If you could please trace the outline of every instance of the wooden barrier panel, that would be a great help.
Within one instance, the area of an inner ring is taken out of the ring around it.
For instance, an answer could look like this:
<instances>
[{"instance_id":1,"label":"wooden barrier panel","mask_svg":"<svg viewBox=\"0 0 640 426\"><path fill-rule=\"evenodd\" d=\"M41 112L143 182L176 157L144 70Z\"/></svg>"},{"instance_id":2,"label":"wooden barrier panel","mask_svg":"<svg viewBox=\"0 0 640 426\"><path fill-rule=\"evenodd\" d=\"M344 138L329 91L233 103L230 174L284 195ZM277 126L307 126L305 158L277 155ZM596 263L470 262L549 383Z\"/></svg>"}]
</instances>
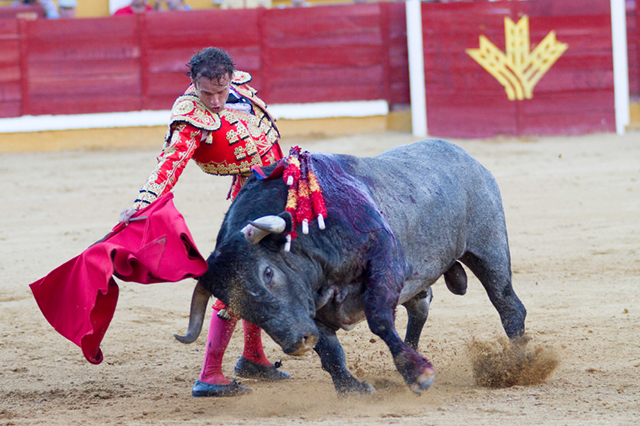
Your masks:
<instances>
[{"instance_id":1,"label":"wooden barrier panel","mask_svg":"<svg viewBox=\"0 0 640 426\"><path fill-rule=\"evenodd\" d=\"M252 86L259 90L263 87L258 16L261 11L257 9L234 9L230 10L194 11L150 14L141 15L141 49L143 60L143 78L144 108L153 110L170 109L177 96L183 93L190 84L190 79L184 74L188 71L187 62L197 51L210 46L220 47L229 53L233 59L237 69L248 72L253 76Z\"/></svg>"},{"instance_id":2,"label":"wooden barrier panel","mask_svg":"<svg viewBox=\"0 0 640 426\"><path fill-rule=\"evenodd\" d=\"M628 52L629 76L630 94L631 98L637 102L640 97L640 9L639 0L634 1L627 1L627 11L626 15Z\"/></svg>"},{"instance_id":3,"label":"wooden barrier panel","mask_svg":"<svg viewBox=\"0 0 640 426\"><path fill-rule=\"evenodd\" d=\"M430 135L449 137L463 137L486 136L501 134L513 134L517 132L515 102L508 100L504 89L496 79L479 65L464 50L478 47L479 35L483 35L504 50L504 16L510 16L510 2L455 2L446 4L422 3L423 39L427 112L427 128Z\"/></svg>"},{"instance_id":4,"label":"wooden barrier panel","mask_svg":"<svg viewBox=\"0 0 640 426\"><path fill-rule=\"evenodd\" d=\"M45 11L43 5L20 5L18 6L14 6L0 7L0 19L30 19L45 18Z\"/></svg>"},{"instance_id":5,"label":"wooden barrier panel","mask_svg":"<svg viewBox=\"0 0 640 426\"><path fill-rule=\"evenodd\" d=\"M267 84L262 94L268 103L290 103L387 99L385 79L387 75L388 63L384 62L388 55L380 20L380 3L306 8L264 10L264 19L262 23L262 64Z\"/></svg>"},{"instance_id":6,"label":"wooden barrier panel","mask_svg":"<svg viewBox=\"0 0 640 426\"><path fill-rule=\"evenodd\" d=\"M18 24L19 21L14 19L0 19L0 117L16 117L21 115L22 106L20 56L20 44Z\"/></svg>"},{"instance_id":7,"label":"wooden barrier panel","mask_svg":"<svg viewBox=\"0 0 640 426\"><path fill-rule=\"evenodd\" d=\"M133 111L141 109L140 60L137 20L135 16L66 20L44 20L22 21L22 59L26 64L23 73L23 115L96 113L101 112Z\"/></svg>"},{"instance_id":8,"label":"wooden barrier panel","mask_svg":"<svg viewBox=\"0 0 640 426\"><path fill-rule=\"evenodd\" d=\"M389 96L388 101L390 105L401 104L410 104L410 96L409 77L406 17L406 7L404 2L386 4L388 11L388 16L387 20L388 24L389 62Z\"/></svg>"},{"instance_id":9,"label":"wooden barrier panel","mask_svg":"<svg viewBox=\"0 0 640 426\"><path fill-rule=\"evenodd\" d=\"M615 130L611 34L608 0L565 2L538 0L534 2L485 2L438 4L423 4L423 21L427 99L428 130L430 134L449 137L468 137L528 134L571 134ZM539 70L533 75L542 76L532 88L533 76L526 78L527 70ZM506 25L510 25L512 43L506 51ZM519 71L506 64L512 60ZM522 60L529 61L520 66Z\"/></svg>"},{"instance_id":10,"label":"wooden barrier panel","mask_svg":"<svg viewBox=\"0 0 640 426\"><path fill-rule=\"evenodd\" d=\"M568 45L567 49L542 78L535 87L532 99L517 102L517 118L519 134L578 134L601 131L615 131L615 118L610 8L608 0L591 1L573 6L566 4L562 11L535 9L528 1L518 5L518 12L529 16L531 40L533 46L539 44L550 31L555 31L557 40ZM549 0L538 0L543 5L553 3Z\"/></svg>"}]
</instances>

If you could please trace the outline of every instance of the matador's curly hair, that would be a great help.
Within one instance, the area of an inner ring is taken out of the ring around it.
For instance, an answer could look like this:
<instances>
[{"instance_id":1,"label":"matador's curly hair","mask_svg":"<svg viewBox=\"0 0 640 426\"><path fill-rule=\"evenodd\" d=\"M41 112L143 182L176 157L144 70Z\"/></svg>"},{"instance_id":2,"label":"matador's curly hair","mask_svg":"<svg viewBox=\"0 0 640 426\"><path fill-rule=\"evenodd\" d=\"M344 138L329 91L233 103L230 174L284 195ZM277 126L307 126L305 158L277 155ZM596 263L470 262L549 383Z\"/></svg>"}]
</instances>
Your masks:
<instances>
[{"instance_id":1,"label":"matador's curly hair","mask_svg":"<svg viewBox=\"0 0 640 426\"><path fill-rule=\"evenodd\" d=\"M219 81L224 78L230 78L233 74L235 70L235 66L232 59L224 50L213 47L208 47L198 52L192 57L187 65L189 68L189 72L185 74L195 80L201 77L205 77L215 81Z\"/></svg>"}]
</instances>

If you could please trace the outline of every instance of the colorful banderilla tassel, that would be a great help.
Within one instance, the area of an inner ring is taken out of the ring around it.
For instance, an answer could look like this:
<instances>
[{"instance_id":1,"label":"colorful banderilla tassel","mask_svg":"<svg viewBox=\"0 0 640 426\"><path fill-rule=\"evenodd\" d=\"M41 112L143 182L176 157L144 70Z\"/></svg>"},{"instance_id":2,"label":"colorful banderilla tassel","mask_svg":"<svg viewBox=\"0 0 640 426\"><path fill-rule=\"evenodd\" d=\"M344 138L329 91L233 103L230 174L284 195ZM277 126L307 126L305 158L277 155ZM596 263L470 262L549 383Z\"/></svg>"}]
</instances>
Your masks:
<instances>
[{"instance_id":1,"label":"colorful banderilla tassel","mask_svg":"<svg viewBox=\"0 0 640 426\"><path fill-rule=\"evenodd\" d=\"M323 195L316 175L311 169L311 155L307 152L302 152L298 146L291 148L289 156L286 160L287 165L282 175L283 179L289 186L285 210L291 214L292 220L292 231L286 234L286 238L285 251L289 251L291 246L291 240L297 237L296 227L298 223L302 225L302 232L306 235L309 231L309 224L315 216L318 221L318 225L320 229L325 229L325 224L324 220L327 216L327 212Z\"/></svg>"},{"instance_id":2,"label":"colorful banderilla tassel","mask_svg":"<svg viewBox=\"0 0 640 426\"><path fill-rule=\"evenodd\" d=\"M296 213L297 215L297 222L301 224L303 234L308 234L309 230L309 224L312 219L312 206L306 174L304 172L298 182L298 205ZM303 171L307 167L302 167Z\"/></svg>"},{"instance_id":3,"label":"colorful banderilla tassel","mask_svg":"<svg viewBox=\"0 0 640 426\"><path fill-rule=\"evenodd\" d=\"M287 241L287 245L285 247L285 251L289 251L291 240L297 236L296 227L296 218L297 214L296 214L298 202L298 190L297 185L291 185L288 190L287 202L286 204L285 211L291 213L292 223L292 227L291 232L286 234Z\"/></svg>"},{"instance_id":4,"label":"colorful banderilla tassel","mask_svg":"<svg viewBox=\"0 0 640 426\"><path fill-rule=\"evenodd\" d=\"M327 212L323 195L320 187L318 181L317 177L313 171L309 168L308 172L308 176L309 188L311 196L311 200L313 208L313 212L316 216L318 221L318 225L321 230L325 230L325 224L324 219L327 215Z\"/></svg>"},{"instance_id":5,"label":"colorful banderilla tassel","mask_svg":"<svg viewBox=\"0 0 640 426\"><path fill-rule=\"evenodd\" d=\"M289 187L297 183L300 177L301 172L300 169L300 162L299 158L292 155L291 154L287 160L287 164L288 164L283 173L283 179Z\"/></svg>"}]
</instances>

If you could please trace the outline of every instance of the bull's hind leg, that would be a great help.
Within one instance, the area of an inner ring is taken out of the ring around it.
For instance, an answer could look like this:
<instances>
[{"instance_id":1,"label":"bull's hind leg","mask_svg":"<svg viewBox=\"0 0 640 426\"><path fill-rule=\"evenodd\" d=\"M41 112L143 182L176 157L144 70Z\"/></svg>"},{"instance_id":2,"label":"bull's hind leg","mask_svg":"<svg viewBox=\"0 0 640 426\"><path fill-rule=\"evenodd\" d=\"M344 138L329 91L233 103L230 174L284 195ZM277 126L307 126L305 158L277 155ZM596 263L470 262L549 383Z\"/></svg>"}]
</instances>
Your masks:
<instances>
[{"instance_id":1,"label":"bull's hind leg","mask_svg":"<svg viewBox=\"0 0 640 426\"><path fill-rule=\"evenodd\" d=\"M405 338L405 343L407 344L413 349L417 351L421 333L428 316L430 304L433 296L431 286L426 290L421 292L403 304L408 314L408 323Z\"/></svg>"},{"instance_id":2,"label":"bull's hind leg","mask_svg":"<svg viewBox=\"0 0 640 426\"><path fill-rule=\"evenodd\" d=\"M485 253L481 256L470 253L465 254L461 261L466 264L481 282L485 289L491 302L499 313L503 327L507 335L511 339L519 338L524 334L525 326L526 309L515 293L512 286L510 262L508 253L501 253L497 251Z\"/></svg>"},{"instance_id":3,"label":"bull's hind leg","mask_svg":"<svg viewBox=\"0 0 640 426\"><path fill-rule=\"evenodd\" d=\"M375 392L375 388L366 382L360 382L350 373L347 367L344 352L334 330L328 328L322 324L317 323L319 334L319 339L314 349L321 359L322 368L330 374L336 390L340 394L356 393L367 394Z\"/></svg>"}]
</instances>

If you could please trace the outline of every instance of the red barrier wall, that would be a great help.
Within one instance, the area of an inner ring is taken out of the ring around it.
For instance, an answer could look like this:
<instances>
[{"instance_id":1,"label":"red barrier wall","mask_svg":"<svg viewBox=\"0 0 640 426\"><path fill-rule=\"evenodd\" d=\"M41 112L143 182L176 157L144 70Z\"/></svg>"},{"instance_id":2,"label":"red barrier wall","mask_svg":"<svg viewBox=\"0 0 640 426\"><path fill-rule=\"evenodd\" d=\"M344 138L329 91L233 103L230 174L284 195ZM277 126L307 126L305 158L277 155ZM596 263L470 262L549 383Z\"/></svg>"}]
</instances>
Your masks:
<instances>
[{"instance_id":1,"label":"red barrier wall","mask_svg":"<svg viewBox=\"0 0 640 426\"><path fill-rule=\"evenodd\" d=\"M391 103L409 103L408 72L406 52L406 29L403 4L379 3L298 9L258 9L205 11L190 19L188 27L184 28L184 14L151 14L141 17L141 41L144 73L142 82L145 109L166 109L184 89L189 81L184 75L186 61L195 51L214 44L228 51L240 69L251 73L254 78L252 84L267 103L300 103L332 101L386 99ZM238 22L242 22L242 31L238 31ZM388 17L393 13L393 21Z\"/></svg>"},{"instance_id":2,"label":"red barrier wall","mask_svg":"<svg viewBox=\"0 0 640 426\"><path fill-rule=\"evenodd\" d=\"M267 103L297 103L385 99L392 105L409 103L405 3L362 3L311 8L219 10L149 14L134 16L68 20L31 20L0 19L0 118L33 115L169 109L175 99L189 84L185 63L198 49L213 45L228 50L239 68L254 75L253 85ZM570 2L538 0L530 1L423 3L423 28L429 133L434 135L472 137L502 134L551 134L614 130L611 42L609 0L578 0ZM504 51L504 15L516 21L525 13L530 19L531 46L535 46L553 29L558 40L570 46L535 87L533 99L509 101L497 80L464 52L477 47L480 34ZM638 15L635 0L627 0L627 14L631 95L637 97L640 89Z\"/></svg>"},{"instance_id":3,"label":"red barrier wall","mask_svg":"<svg viewBox=\"0 0 640 426\"><path fill-rule=\"evenodd\" d=\"M264 83L262 74L260 29L259 22L260 9L243 9L241 10L220 10L149 14L140 16L140 42L143 66L142 87L144 109L169 109L177 97L182 94L189 84L189 79L185 74L188 70L186 64L193 54L207 46L217 46L227 51L234 60L238 69L251 73L254 79L252 85L262 93Z\"/></svg>"},{"instance_id":4,"label":"red barrier wall","mask_svg":"<svg viewBox=\"0 0 640 426\"><path fill-rule=\"evenodd\" d=\"M518 132L515 121L516 103L507 99L503 87L464 51L468 48L477 48L480 33L484 35L504 51L504 16L510 14L510 4L479 2L466 3L455 2L446 4L422 3L422 12L423 39L428 130L431 135L466 137L477 135L514 134Z\"/></svg>"},{"instance_id":5,"label":"red barrier wall","mask_svg":"<svg viewBox=\"0 0 640 426\"><path fill-rule=\"evenodd\" d=\"M297 9L277 9L265 10L262 32L264 38L263 51L263 62L266 81L266 97L273 103L296 103L303 99L307 102L389 99L388 43L381 25L381 10L389 5L375 4L347 5L340 7L324 7Z\"/></svg>"},{"instance_id":6,"label":"red barrier wall","mask_svg":"<svg viewBox=\"0 0 640 426\"><path fill-rule=\"evenodd\" d=\"M535 87L533 100L518 102L517 121L520 134L558 134L560 129L564 129L564 133L573 134L602 131L615 131L615 120L610 5L610 0L586 0L567 2L561 2L563 9L557 10L556 2L549 0L538 0L534 2L517 3L517 14L525 14L530 17L531 29L531 43L538 44L550 31L555 30L557 40L568 44L569 48L557 61Z\"/></svg>"},{"instance_id":7,"label":"red barrier wall","mask_svg":"<svg viewBox=\"0 0 640 426\"><path fill-rule=\"evenodd\" d=\"M561 2L549 0L537 0L533 2L461 2L446 4L422 4L429 134L435 135L465 137L491 136L502 134L576 134L590 132L615 130L611 28L608 0ZM502 85L467 53L464 49L478 49L480 35L485 35L500 51L505 52L505 15L516 23L525 15L529 17L530 42L533 50L550 31L555 31L557 41L568 44L568 48L535 86L532 99L509 100Z\"/></svg>"},{"instance_id":8,"label":"red barrier wall","mask_svg":"<svg viewBox=\"0 0 640 426\"><path fill-rule=\"evenodd\" d=\"M186 63L195 52L207 46L218 46L228 51L240 69L253 74L253 85L267 103L298 103L385 99L392 103L409 103L409 96L404 3L374 3L297 9L260 9L216 10L170 13L153 13L135 16L66 20L0 20L0 117L25 115L62 114L168 109L189 84Z\"/></svg>"},{"instance_id":9,"label":"red barrier wall","mask_svg":"<svg viewBox=\"0 0 640 426\"><path fill-rule=\"evenodd\" d=\"M640 98L640 6L640 1L634 0L627 0L627 38L629 65L629 94L633 100L637 102Z\"/></svg>"},{"instance_id":10,"label":"red barrier wall","mask_svg":"<svg viewBox=\"0 0 640 426\"><path fill-rule=\"evenodd\" d=\"M43 5L18 5L20 6L0 7L0 19L13 19L15 18L30 19L45 18L45 11Z\"/></svg>"},{"instance_id":11,"label":"red barrier wall","mask_svg":"<svg viewBox=\"0 0 640 426\"><path fill-rule=\"evenodd\" d=\"M19 29L18 26L19 21L13 20L0 20L0 117L13 117L21 115L22 107L21 76L21 62Z\"/></svg>"},{"instance_id":12,"label":"red barrier wall","mask_svg":"<svg viewBox=\"0 0 640 426\"><path fill-rule=\"evenodd\" d=\"M389 100L391 105L400 104L410 104L410 97L408 59L406 16L406 9L404 3L391 3L387 9L388 34L387 32L389 47Z\"/></svg>"},{"instance_id":13,"label":"red barrier wall","mask_svg":"<svg viewBox=\"0 0 640 426\"><path fill-rule=\"evenodd\" d=\"M45 20L21 21L22 27L23 94L22 115L91 113L140 110L142 106L141 97L141 59L139 41L138 19L134 16L107 18L68 20Z\"/></svg>"},{"instance_id":14,"label":"red barrier wall","mask_svg":"<svg viewBox=\"0 0 640 426\"><path fill-rule=\"evenodd\" d=\"M640 35L639 31L640 15L637 11L638 2L634 0L626 0L626 15L628 54L629 76L630 94L631 98L637 101L640 96Z\"/></svg>"}]
</instances>

